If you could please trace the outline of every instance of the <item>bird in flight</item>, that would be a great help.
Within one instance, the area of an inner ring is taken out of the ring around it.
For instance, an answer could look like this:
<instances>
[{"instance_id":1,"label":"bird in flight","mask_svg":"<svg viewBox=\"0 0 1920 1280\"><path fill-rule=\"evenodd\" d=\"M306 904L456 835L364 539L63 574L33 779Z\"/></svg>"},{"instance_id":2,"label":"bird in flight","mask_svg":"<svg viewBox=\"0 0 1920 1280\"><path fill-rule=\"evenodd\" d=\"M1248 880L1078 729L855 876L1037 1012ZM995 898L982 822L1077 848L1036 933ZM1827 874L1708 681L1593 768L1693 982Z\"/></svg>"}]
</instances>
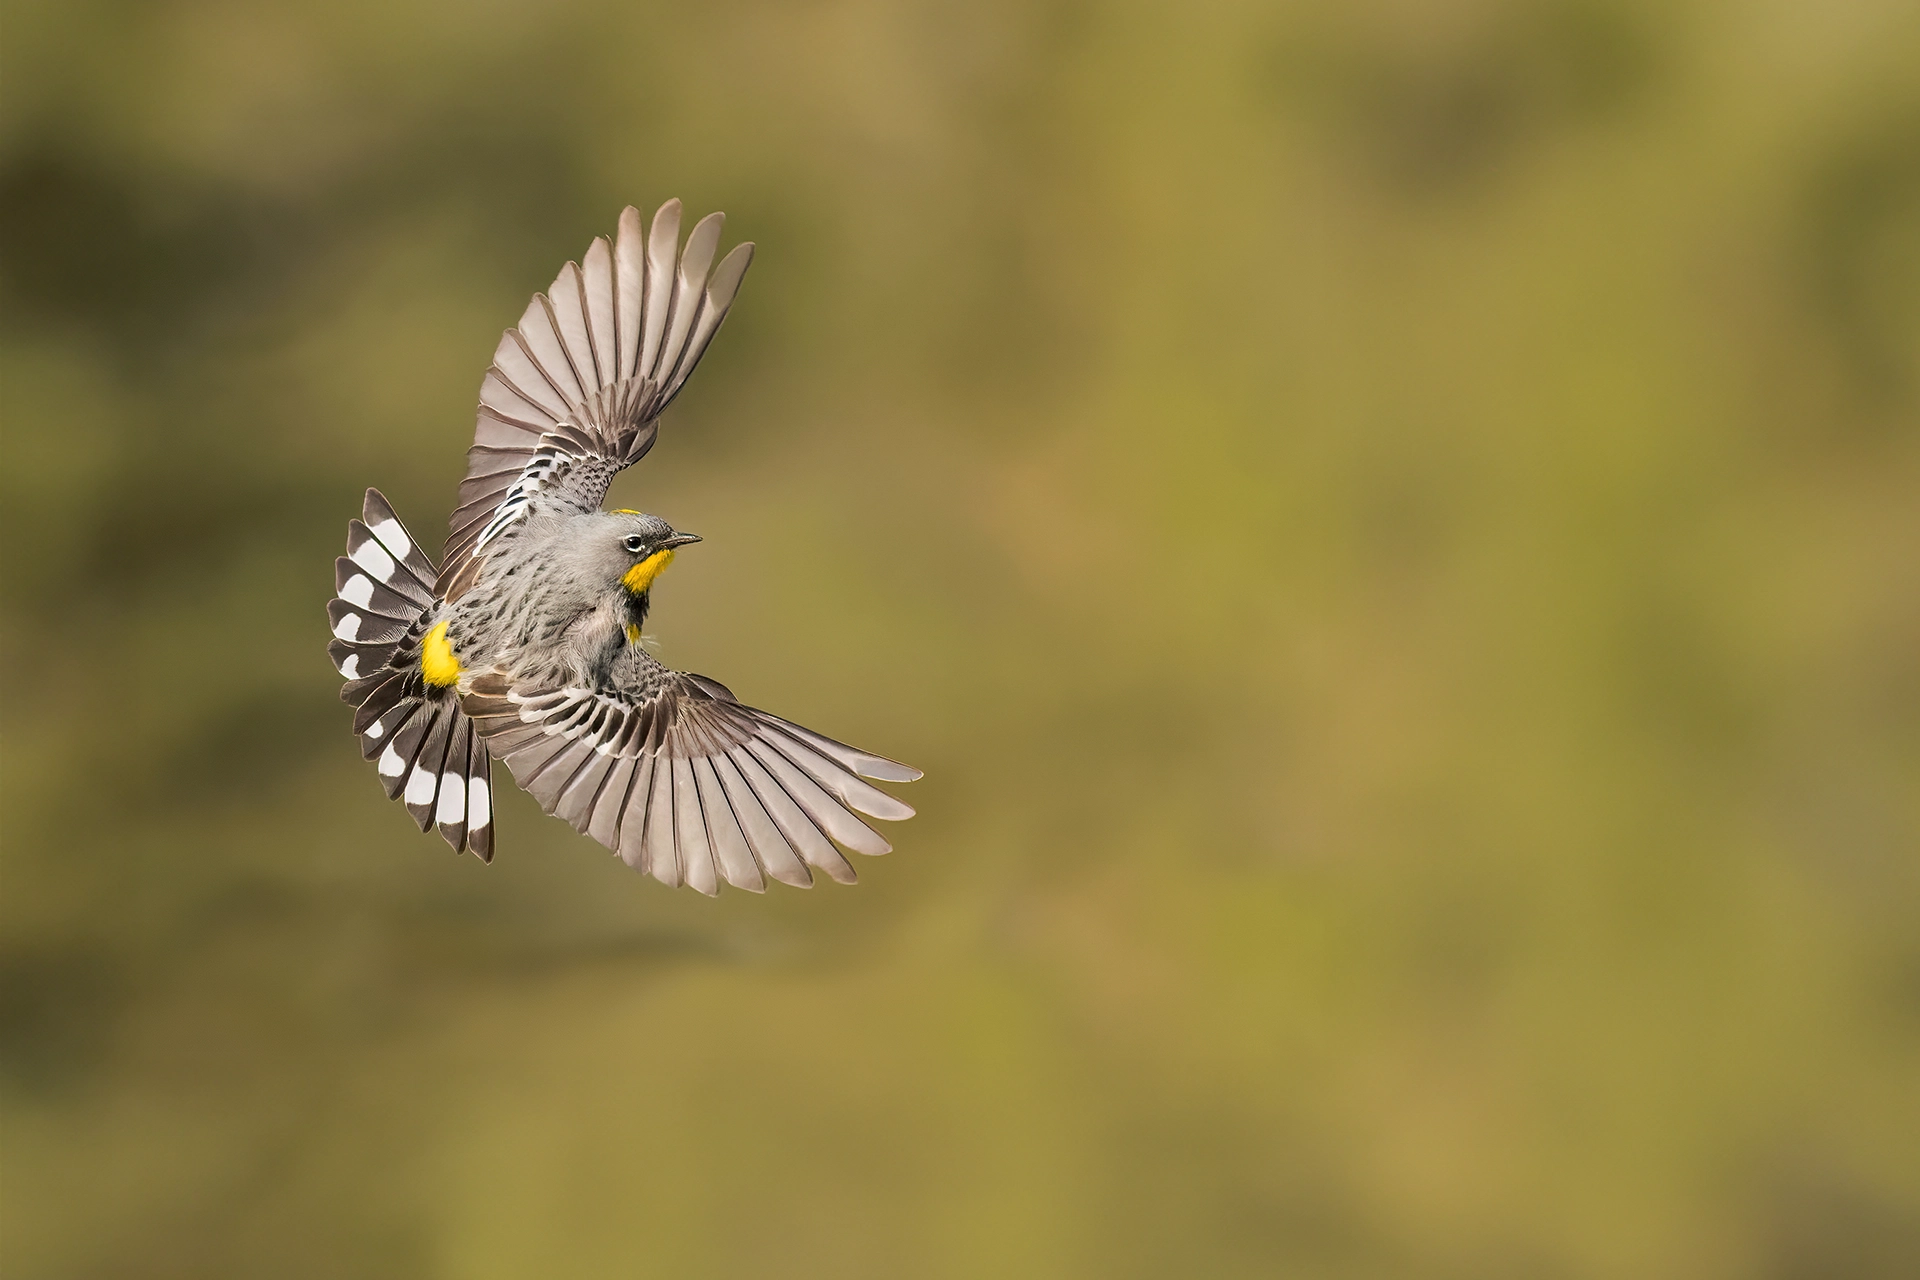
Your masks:
<instances>
[{"instance_id":1,"label":"bird in flight","mask_svg":"<svg viewBox=\"0 0 1920 1280\"><path fill-rule=\"evenodd\" d=\"M600 509L612 478L652 449L662 417L724 320L753 254L745 242L714 264L724 215L710 214L680 243L681 204L666 203L645 229L635 208L624 209L613 242L599 237L504 334L481 386L476 431L442 563L434 566L379 492L370 488L337 567L329 655L346 681L341 698L356 709L353 729L391 799L398 796L423 831L434 825L453 847L491 862L494 847L490 763L496 757L539 804L663 883L715 894L721 882L758 892L771 879L806 887L816 869L843 883L856 877L840 848L878 855L891 847L857 815L900 821L915 811L863 779L909 782L922 774L739 702L719 681L666 668L640 642L654 581L680 548L700 540L654 515Z\"/></svg>"}]
</instances>

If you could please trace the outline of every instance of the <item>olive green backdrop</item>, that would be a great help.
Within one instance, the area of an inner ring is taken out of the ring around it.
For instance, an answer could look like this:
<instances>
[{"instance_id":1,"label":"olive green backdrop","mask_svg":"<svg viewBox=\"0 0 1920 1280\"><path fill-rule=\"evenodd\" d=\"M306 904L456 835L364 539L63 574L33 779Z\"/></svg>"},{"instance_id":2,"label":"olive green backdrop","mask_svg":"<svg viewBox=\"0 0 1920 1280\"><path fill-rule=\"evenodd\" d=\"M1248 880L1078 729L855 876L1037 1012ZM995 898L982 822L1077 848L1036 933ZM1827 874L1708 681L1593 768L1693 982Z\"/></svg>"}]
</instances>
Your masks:
<instances>
[{"instance_id":1,"label":"olive green backdrop","mask_svg":"<svg viewBox=\"0 0 1920 1280\"><path fill-rule=\"evenodd\" d=\"M1359 3L86 3L14 2L0 49L5 423L4 1099L0 1244L8 1277L1619 1277L1906 1277L1920 1272L1920 28L1911 4L1496 0ZM925 767L892 857L861 862L862 886L705 898L661 889L508 793L492 868L415 833L357 756L324 650L331 563L370 483L437 549L496 336L619 211L678 195L761 247L738 306L649 458L612 496L704 534L655 593L662 656L812 726Z\"/></svg>"}]
</instances>

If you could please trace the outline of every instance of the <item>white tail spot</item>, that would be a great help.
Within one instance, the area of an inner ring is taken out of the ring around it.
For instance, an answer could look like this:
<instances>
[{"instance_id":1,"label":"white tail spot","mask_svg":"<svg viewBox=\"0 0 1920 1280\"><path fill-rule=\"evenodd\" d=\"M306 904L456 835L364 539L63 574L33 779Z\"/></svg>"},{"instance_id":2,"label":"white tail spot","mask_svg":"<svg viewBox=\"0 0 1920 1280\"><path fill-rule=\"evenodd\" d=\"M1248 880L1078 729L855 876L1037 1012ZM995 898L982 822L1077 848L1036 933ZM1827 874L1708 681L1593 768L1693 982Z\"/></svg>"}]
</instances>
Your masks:
<instances>
[{"instance_id":1,"label":"white tail spot","mask_svg":"<svg viewBox=\"0 0 1920 1280\"><path fill-rule=\"evenodd\" d=\"M411 553L412 544L406 532L397 519L390 518L371 525L371 531L387 548L391 549L395 556L403 559Z\"/></svg>"},{"instance_id":2,"label":"white tail spot","mask_svg":"<svg viewBox=\"0 0 1920 1280\"><path fill-rule=\"evenodd\" d=\"M333 633L335 637L345 641L353 641L357 639L362 619L359 614L345 614L333 628Z\"/></svg>"},{"instance_id":3,"label":"white tail spot","mask_svg":"<svg viewBox=\"0 0 1920 1280\"><path fill-rule=\"evenodd\" d=\"M463 778L458 773L450 771L442 775L436 820L440 825L451 825L461 822L466 809L466 791Z\"/></svg>"},{"instance_id":4,"label":"white tail spot","mask_svg":"<svg viewBox=\"0 0 1920 1280\"><path fill-rule=\"evenodd\" d=\"M437 775L416 765L406 784L404 799L405 803L411 806L422 806L433 802L437 780Z\"/></svg>"},{"instance_id":5,"label":"white tail spot","mask_svg":"<svg viewBox=\"0 0 1920 1280\"><path fill-rule=\"evenodd\" d=\"M359 653L355 652L348 655L338 666L339 673L348 679L357 679L359 675L358 668Z\"/></svg>"},{"instance_id":6,"label":"white tail spot","mask_svg":"<svg viewBox=\"0 0 1920 1280\"><path fill-rule=\"evenodd\" d=\"M490 788L487 778L475 776L468 779L467 796L468 828L472 830L486 827L490 822Z\"/></svg>"},{"instance_id":7,"label":"white tail spot","mask_svg":"<svg viewBox=\"0 0 1920 1280\"><path fill-rule=\"evenodd\" d=\"M379 581L385 583L390 581L395 571L395 562L377 542L370 538L359 547L350 552L349 558Z\"/></svg>"},{"instance_id":8,"label":"white tail spot","mask_svg":"<svg viewBox=\"0 0 1920 1280\"><path fill-rule=\"evenodd\" d=\"M391 778L397 777L406 769L406 764L398 754L393 745L389 744L379 759L377 767L378 772L381 776Z\"/></svg>"},{"instance_id":9,"label":"white tail spot","mask_svg":"<svg viewBox=\"0 0 1920 1280\"><path fill-rule=\"evenodd\" d=\"M339 592L340 598L358 606L365 607L369 605L373 594L373 583L363 574L355 574Z\"/></svg>"}]
</instances>

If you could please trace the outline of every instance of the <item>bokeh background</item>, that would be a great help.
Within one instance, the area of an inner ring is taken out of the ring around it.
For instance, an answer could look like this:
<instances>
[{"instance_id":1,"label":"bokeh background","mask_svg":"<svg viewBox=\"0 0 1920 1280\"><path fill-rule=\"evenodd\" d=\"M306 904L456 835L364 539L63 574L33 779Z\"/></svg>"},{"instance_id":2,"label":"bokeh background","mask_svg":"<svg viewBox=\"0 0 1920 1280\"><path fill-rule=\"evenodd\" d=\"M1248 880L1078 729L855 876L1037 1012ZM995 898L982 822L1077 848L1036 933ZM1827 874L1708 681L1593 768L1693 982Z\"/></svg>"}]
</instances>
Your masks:
<instances>
[{"instance_id":1,"label":"bokeh background","mask_svg":"<svg viewBox=\"0 0 1920 1280\"><path fill-rule=\"evenodd\" d=\"M9 1277L688 1276L1913 1277L1920 1263L1920 17L1911 4L1496 0L1335 4L1009 2L118 4L13 0L0 49L5 446L3 1267ZM647 882L511 793L493 867L416 834L356 755L324 649L331 563L370 483L437 548L497 333L622 207L677 196L761 245L739 305L649 458L613 495L708 535L656 592L662 656L812 726L925 767L893 857L862 863L863 885L704 899Z\"/></svg>"}]
</instances>

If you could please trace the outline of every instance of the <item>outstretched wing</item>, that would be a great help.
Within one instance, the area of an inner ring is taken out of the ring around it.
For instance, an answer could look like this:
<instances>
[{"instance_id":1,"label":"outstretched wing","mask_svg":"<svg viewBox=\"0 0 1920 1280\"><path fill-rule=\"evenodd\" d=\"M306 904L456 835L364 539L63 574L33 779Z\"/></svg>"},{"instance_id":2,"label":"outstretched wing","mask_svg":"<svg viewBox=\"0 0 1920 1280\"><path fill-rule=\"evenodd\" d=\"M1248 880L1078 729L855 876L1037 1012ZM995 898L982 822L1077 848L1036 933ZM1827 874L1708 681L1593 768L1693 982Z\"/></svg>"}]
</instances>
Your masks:
<instances>
[{"instance_id":1,"label":"outstretched wing","mask_svg":"<svg viewBox=\"0 0 1920 1280\"><path fill-rule=\"evenodd\" d=\"M895 821L913 816L913 809L862 780L912 781L921 772L841 743L736 701L727 688L704 677L669 671L637 647L624 651L608 688L515 688L498 672L478 679L463 703L491 750L542 807L613 850L627 863L671 886L683 883L711 896L721 881L759 893L770 878L802 887L812 884L811 867L848 884L856 873L834 844L868 855L886 854L892 847L854 813Z\"/></svg>"},{"instance_id":2,"label":"outstretched wing","mask_svg":"<svg viewBox=\"0 0 1920 1280\"><path fill-rule=\"evenodd\" d=\"M504 334L481 389L475 435L435 593L454 600L474 582L488 546L514 526L537 496L596 511L614 474L642 458L656 438L658 417L684 384L726 315L752 257L753 245L743 242L714 266L724 215L714 212L695 225L683 249L678 242L682 206L674 199L658 210L648 231L631 205L620 216L616 239L597 238L584 256L584 266L569 261L546 293L535 295L517 326Z\"/></svg>"}]
</instances>

